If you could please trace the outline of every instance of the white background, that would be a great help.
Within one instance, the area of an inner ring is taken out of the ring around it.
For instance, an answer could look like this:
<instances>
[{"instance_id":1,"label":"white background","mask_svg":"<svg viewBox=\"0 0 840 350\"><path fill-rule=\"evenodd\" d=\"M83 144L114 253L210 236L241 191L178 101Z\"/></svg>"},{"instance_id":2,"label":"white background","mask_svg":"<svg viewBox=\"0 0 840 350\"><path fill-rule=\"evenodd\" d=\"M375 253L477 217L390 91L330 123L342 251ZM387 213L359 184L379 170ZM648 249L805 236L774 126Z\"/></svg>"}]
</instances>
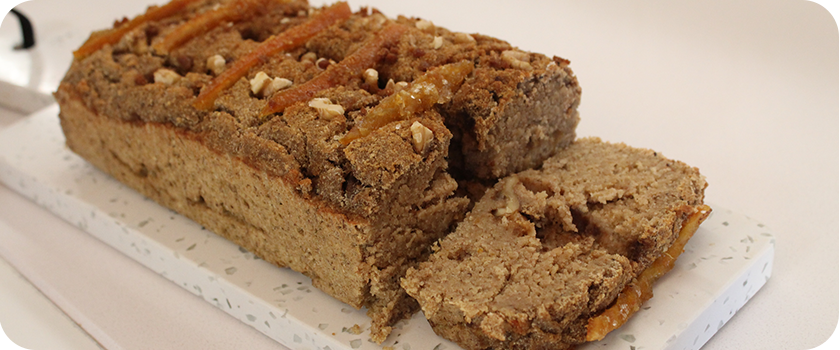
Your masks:
<instances>
[{"instance_id":1,"label":"white background","mask_svg":"<svg viewBox=\"0 0 840 350\"><path fill-rule=\"evenodd\" d=\"M401 14L425 18L452 30L482 33L502 38L524 49L568 58L584 90L578 134L650 148L698 167L708 179L707 201L747 215L766 224L777 237L774 277L703 349L808 349L822 344L835 330L838 317L838 138L838 28L832 15L818 4L801 0L681 1L397 1L350 1L352 8L370 4L390 16ZM277 348L276 344L129 260L0 186L0 234L0 238L52 234L79 245L73 249L86 255L66 258L86 267L84 274L68 266L64 279L46 279L37 266L10 266L0 259L0 323L9 337L25 347L39 349L68 348L98 348L96 341L123 348L229 348L231 344L252 348ZM116 17L137 15L150 1L36 0L18 6L36 22L45 68L61 73L70 59L69 52L86 38L87 31L108 26ZM67 300L50 302L33 285L50 295L77 295L92 290L83 281L113 280L109 293L97 293L100 307L62 312L55 304L66 305ZM66 314L109 313L106 326L82 330ZM56 83L54 73L23 84L35 90ZM21 117L9 107L0 109L0 127ZM169 314L176 306L201 319L185 326L190 318ZM46 45L70 45L65 57L51 52ZM11 240L0 240L0 251L17 248ZM17 66L0 64L0 77ZM12 3L4 0L0 9L5 13ZM170 307L147 307L153 300ZM44 251L34 240L33 254Z\"/></svg>"}]
</instances>

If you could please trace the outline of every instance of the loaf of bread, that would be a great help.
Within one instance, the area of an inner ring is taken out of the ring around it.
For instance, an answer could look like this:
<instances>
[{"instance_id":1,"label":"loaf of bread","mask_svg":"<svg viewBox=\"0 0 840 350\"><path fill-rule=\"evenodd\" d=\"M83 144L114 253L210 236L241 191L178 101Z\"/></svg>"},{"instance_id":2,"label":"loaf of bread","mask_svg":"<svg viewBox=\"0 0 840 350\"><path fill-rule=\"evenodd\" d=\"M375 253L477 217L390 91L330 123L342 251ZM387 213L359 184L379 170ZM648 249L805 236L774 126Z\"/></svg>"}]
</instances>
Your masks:
<instances>
[{"instance_id":1,"label":"loaf of bread","mask_svg":"<svg viewBox=\"0 0 840 350\"><path fill-rule=\"evenodd\" d=\"M696 169L652 151L592 139L580 139L545 162L541 169L524 171L501 180L489 190L452 234L440 241L429 260L409 270L401 283L409 294L418 300L427 318L437 333L468 349L566 349L586 341L597 340L623 323L651 294L651 284L669 269L687 241L710 211L703 203L706 182Z\"/></svg>"},{"instance_id":2,"label":"loaf of bread","mask_svg":"<svg viewBox=\"0 0 840 350\"><path fill-rule=\"evenodd\" d=\"M399 285L405 271L428 257L433 243L447 234L462 219L472 202L457 192L458 180L493 179L535 167L574 140L581 90L567 60L519 50L504 41L477 34L455 33L418 18L389 18L367 7L353 12L345 2L314 9L304 0L172 0L130 20L117 21L113 28L97 32L74 53L74 61L55 94L61 110L60 120L69 148L125 184L249 250L268 262L307 274L317 288L356 308L366 307L372 319L371 337L381 343L393 323L417 310L417 304Z\"/></svg>"}]
</instances>

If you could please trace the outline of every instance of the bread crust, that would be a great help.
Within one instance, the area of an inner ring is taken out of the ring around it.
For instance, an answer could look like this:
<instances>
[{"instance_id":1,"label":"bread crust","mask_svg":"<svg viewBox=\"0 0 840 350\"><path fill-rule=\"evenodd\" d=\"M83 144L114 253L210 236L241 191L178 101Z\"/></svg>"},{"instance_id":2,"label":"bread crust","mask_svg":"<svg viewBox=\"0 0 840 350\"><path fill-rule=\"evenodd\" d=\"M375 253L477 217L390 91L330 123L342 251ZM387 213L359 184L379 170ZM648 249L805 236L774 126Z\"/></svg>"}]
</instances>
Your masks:
<instances>
[{"instance_id":1,"label":"bread crust","mask_svg":"<svg viewBox=\"0 0 840 350\"><path fill-rule=\"evenodd\" d=\"M116 41L76 57L55 94L68 146L97 167L150 198L190 218L274 264L289 267L310 276L315 286L351 306L370 309L372 338L381 343L390 331L390 325L416 311L417 303L405 294L398 282L407 269L428 257L432 243L447 234L464 215L471 201L456 192L458 180L489 179L533 167L574 140L581 90L567 60L522 51L503 41L478 34L455 33L413 17L387 18L376 10L364 8L322 30L300 46L263 59L215 99L210 110L193 107L197 96L225 69L258 48L261 43L313 18L322 10L299 0L280 2L195 0L173 15L136 24ZM280 113L261 115L271 94L254 86L258 75L284 79L293 86L304 85L360 48L388 25L406 26L405 34L377 49L373 66L379 77L347 76L345 81L317 92L315 98L324 99L344 112L339 115L324 114L306 101L295 102ZM437 67L458 62L473 62L473 68L460 87L432 107L406 119L393 122L346 146L337 141L383 99ZM211 12L232 4L263 4L224 21L159 50L166 37ZM417 122L427 134L421 146L416 143ZM92 34L92 38L117 33L120 23L113 29Z\"/></svg>"}]
</instances>

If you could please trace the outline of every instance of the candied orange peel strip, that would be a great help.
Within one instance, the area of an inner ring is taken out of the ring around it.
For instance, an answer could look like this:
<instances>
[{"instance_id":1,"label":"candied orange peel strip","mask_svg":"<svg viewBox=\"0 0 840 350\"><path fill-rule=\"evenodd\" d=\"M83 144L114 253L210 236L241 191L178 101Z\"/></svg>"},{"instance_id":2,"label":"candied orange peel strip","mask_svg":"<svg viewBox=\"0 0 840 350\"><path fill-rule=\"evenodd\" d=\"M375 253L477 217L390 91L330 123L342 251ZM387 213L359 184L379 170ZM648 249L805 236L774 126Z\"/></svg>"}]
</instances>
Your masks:
<instances>
[{"instance_id":1,"label":"candied orange peel strip","mask_svg":"<svg viewBox=\"0 0 840 350\"><path fill-rule=\"evenodd\" d=\"M211 81L201 92L193 103L194 107L201 110L209 110L213 108L216 99L223 91L236 83L239 79L247 74L250 69L258 64L269 61L270 57L276 53L291 49L302 45L308 40L326 28L341 20L349 18L352 12L347 2L338 2L314 15L306 22L291 28L263 42L254 50L247 55L237 60L233 65Z\"/></svg>"},{"instance_id":2,"label":"candied orange peel strip","mask_svg":"<svg viewBox=\"0 0 840 350\"><path fill-rule=\"evenodd\" d=\"M444 65L430 70L419 77L406 88L395 93L385 98L375 107L368 111L340 141L345 146L354 140L368 135L373 131L389 123L394 121L407 119L421 112L429 109L434 105L448 102L469 74L473 71L474 65L469 61L461 61L461 62Z\"/></svg>"},{"instance_id":3,"label":"candied orange peel strip","mask_svg":"<svg viewBox=\"0 0 840 350\"><path fill-rule=\"evenodd\" d=\"M700 209L690 216L683 225L676 241L664 254L657 259L632 282L623 289L612 306L589 320L587 327L586 341L595 341L602 340L607 334L623 325L636 312L641 308L642 304L653 296L652 288L654 283L673 268L676 260L683 251L686 244L696 231L701 223L711 214L711 207L703 205Z\"/></svg>"},{"instance_id":4,"label":"candied orange peel strip","mask_svg":"<svg viewBox=\"0 0 840 350\"><path fill-rule=\"evenodd\" d=\"M160 41L153 45L153 49L160 54L165 54L189 40L214 28L224 21L239 21L257 9L261 6L265 6L269 0L233 0L215 10L208 11L193 18L178 27L172 32L168 34Z\"/></svg>"},{"instance_id":5,"label":"candied orange peel strip","mask_svg":"<svg viewBox=\"0 0 840 350\"><path fill-rule=\"evenodd\" d=\"M81 59L109 44L115 44L128 32L148 22L164 19L180 12L192 3L202 0L173 0L168 4L150 9L145 13L136 17L131 20L108 32L100 35L91 36L82 46L73 53L75 59Z\"/></svg>"},{"instance_id":6,"label":"candied orange peel strip","mask_svg":"<svg viewBox=\"0 0 840 350\"><path fill-rule=\"evenodd\" d=\"M405 26L397 24L392 24L381 30L372 38L366 41L362 46L339 62L328 66L325 71L314 78L293 88L281 91L273 96L261 113L263 117L273 113L282 112L287 107L295 103L311 99L317 93L328 88L345 84L352 78L360 75L367 69L376 64L380 55L380 49L396 41L409 29Z\"/></svg>"}]
</instances>

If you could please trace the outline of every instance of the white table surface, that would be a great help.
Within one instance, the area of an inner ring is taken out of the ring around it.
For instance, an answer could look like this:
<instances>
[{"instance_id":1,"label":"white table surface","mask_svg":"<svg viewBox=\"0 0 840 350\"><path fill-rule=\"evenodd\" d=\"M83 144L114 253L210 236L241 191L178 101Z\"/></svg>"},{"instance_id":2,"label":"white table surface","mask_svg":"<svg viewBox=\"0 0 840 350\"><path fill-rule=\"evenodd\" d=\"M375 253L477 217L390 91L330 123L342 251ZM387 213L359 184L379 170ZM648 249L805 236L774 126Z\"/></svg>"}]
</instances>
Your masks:
<instances>
[{"instance_id":1,"label":"white table surface","mask_svg":"<svg viewBox=\"0 0 840 350\"><path fill-rule=\"evenodd\" d=\"M807 349L820 345L834 333L838 318L838 197L840 177L838 173L838 29L830 13L817 4L804 1L637 1L616 3L609 1L367 1L349 1L354 9L367 3L392 16L404 14L422 17L453 30L484 33L510 41L521 48L569 58L583 88L579 134L651 148L700 168L711 184L706 193L708 201L745 214L768 225L776 237L775 273L767 284L703 349ZM282 349L279 345L0 185L0 254L12 267L0 262L0 322L10 338L26 348L113 349L223 349L227 348ZM129 2L35 0L19 6L46 32L41 41L56 44L55 29L106 27L116 16L136 14L149 0ZM64 68L49 66L28 86L36 90L54 84L53 72ZM0 108L0 126L13 122L20 114ZM86 38L69 36L64 41L80 42ZM0 62L0 77L10 65ZM51 62L48 47L40 52ZM74 324L92 325L83 330Z\"/></svg>"}]
</instances>

